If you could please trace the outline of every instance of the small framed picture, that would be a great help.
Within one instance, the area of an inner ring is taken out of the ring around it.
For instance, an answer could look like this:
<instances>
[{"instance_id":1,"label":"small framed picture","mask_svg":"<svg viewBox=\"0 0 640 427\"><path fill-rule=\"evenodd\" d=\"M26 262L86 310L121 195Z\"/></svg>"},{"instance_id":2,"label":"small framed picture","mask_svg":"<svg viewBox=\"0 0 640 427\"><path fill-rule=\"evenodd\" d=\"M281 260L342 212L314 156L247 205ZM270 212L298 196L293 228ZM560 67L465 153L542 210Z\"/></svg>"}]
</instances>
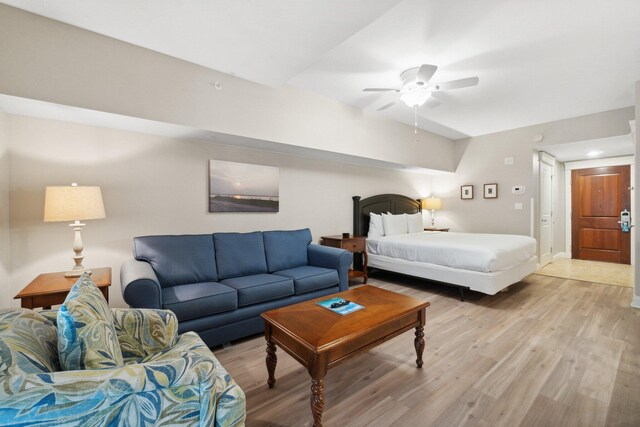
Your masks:
<instances>
[{"instance_id":1,"label":"small framed picture","mask_svg":"<svg viewBox=\"0 0 640 427\"><path fill-rule=\"evenodd\" d=\"M473 199L473 185L464 185L462 186L461 187L461 199L465 200L466 199Z\"/></svg>"},{"instance_id":2,"label":"small framed picture","mask_svg":"<svg viewBox=\"0 0 640 427\"><path fill-rule=\"evenodd\" d=\"M490 184L484 184L484 198L488 199L493 198L497 198L498 196L498 184L496 183L492 183Z\"/></svg>"}]
</instances>

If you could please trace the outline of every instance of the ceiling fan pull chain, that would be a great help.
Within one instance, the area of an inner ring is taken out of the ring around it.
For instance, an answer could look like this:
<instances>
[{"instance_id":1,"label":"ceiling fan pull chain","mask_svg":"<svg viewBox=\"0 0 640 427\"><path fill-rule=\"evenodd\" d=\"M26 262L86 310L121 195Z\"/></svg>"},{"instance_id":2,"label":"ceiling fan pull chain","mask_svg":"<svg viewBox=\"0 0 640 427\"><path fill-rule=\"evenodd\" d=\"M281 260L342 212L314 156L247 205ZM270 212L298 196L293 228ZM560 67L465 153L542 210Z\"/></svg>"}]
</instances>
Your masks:
<instances>
[{"instance_id":1,"label":"ceiling fan pull chain","mask_svg":"<svg viewBox=\"0 0 640 427\"><path fill-rule=\"evenodd\" d=\"M419 142L418 141L417 128L417 111L418 107L416 104L414 107L414 129L415 143Z\"/></svg>"}]
</instances>

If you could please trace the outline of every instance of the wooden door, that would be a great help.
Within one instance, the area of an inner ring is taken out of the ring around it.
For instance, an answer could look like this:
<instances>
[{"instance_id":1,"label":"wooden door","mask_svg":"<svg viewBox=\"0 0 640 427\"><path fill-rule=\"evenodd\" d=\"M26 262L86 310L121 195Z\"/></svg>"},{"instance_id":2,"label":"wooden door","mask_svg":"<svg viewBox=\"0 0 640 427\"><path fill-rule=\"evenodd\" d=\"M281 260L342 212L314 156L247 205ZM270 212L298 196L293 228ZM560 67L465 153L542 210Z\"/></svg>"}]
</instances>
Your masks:
<instances>
[{"instance_id":1,"label":"wooden door","mask_svg":"<svg viewBox=\"0 0 640 427\"><path fill-rule=\"evenodd\" d=\"M619 222L620 218L620 212L624 209L630 210L630 165L572 170L572 259L578 259L630 264L630 232L622 232Z\"/></svg>"}]
</instances>

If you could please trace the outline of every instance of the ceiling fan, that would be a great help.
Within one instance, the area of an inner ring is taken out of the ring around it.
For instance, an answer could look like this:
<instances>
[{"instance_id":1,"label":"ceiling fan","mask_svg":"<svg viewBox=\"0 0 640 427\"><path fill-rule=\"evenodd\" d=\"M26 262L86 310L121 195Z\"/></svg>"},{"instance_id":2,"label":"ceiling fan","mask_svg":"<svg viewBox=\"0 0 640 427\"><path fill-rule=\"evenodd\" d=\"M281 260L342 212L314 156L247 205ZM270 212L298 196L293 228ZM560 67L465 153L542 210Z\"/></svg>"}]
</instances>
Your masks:
<instances>
[{"instance_id":1,"label":"ceiling fan","mask_svg":"<svg viewBox=\"0 0 640 427\"><path fill-rule=\"evenodd\" d=\"M401 94L397 100L386 104L379 108L378 111L384 110L394 105L399 101L403 101L408 106L412 108L416 108L424 105L428 108L434 108L442 103L433 94L440 91L456 89L474 86L478 84L480 78L476 77L466 78L439 83L429 84L430 80L437 70L438 66L427 64L423 64L422 66L409 69L401 73L402 88L398 89L394 88L365 88L363 92L395 92Z\"/></svg>"}]
</instances>

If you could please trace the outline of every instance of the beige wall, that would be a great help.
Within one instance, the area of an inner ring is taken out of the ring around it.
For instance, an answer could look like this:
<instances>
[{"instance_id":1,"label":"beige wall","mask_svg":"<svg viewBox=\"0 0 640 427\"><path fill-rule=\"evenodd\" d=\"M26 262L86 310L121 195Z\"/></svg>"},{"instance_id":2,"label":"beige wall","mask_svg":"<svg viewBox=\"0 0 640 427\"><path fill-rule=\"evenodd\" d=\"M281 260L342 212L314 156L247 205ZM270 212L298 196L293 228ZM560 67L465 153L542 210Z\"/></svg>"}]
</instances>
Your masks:
<instances>
[{"instance_id":1,"label":"beige wall","mask_svg":"<svg viewBox=\"0 0 640 427\"><path fill-rule=\"evenodd\" d=\"M363 111L324 97L289 86L271 88L129 44L4 5L0 5L0 93L90 109L280 143L358 156L394 163L453 172L453 144L449 139L423 131L419 131L419 143L415 143L412 127L382 118L379 114ZM212 86L213 82L221 82L224 88L219 91Z\"/></svg>"},{"instance_id":2,"label":"beige wall","mask_svg":"<svg viewBox=\"0 0 640 427\"><path fill-rule=\"evenodd\" d=\"M10 177L9 162L9 116L0 109L0 290L0 307L4 307L11 304L11 300L14 295L6 291L9 286L10 241L9 216L9 181Z\"/></svg>"},{"instance_id":3,"label":"beige wall","mask_svg":"<svg viewBox=\"0 0 640 427\"><path fill-rule=\"evenodd\" d=\"M532 188L533 172L531 162L532 150L530 145L517 142L509 131L480 137L456 141L456 148L459 161L455 175L451 177L434 177L434 191L445 198L443 202L446 207L448 224L456 230L468 232L508 233L529 235L529 198L533 196ZM484 183L498 183L498 199L483 199L483 187ZM460 185L474 184L474 198L470 200L460 200ZM526 193L522 195L511 195L512 185L525 185ZM505 165L503 159L508 156L514 158L514 165ZM524 204L522 210L513 210L515 202Z\"/></svg>"},{"instance_id":4,"label":"beige wall","mask_svg":"<svg viewBox=\"0 0 640 427\"><path fill-rule=\"evenodd\" d=\"M208 143L180 140L56 121L9 115L11 126L11 226L12 247L10 288L1 293L14 295L38 273L63 270L72 267L72 233L66 223L43 223L44 188L48 185L64 185L73 182L102 187L107 219L88 221L83 236L85 246L86 266L111 266L116 274L111 293L114 306L123 306L118 276L121 263L131 256L131 245L133 236L150 234L209 233L217 231L245 231L310 227L316 242L324 234L335 234L352 230L352 195L360 195L364 197L381 193L401 193L416 197L429 194L430 176L308 160L296 157ZM280 212L276 214L254 213L208 213L208 162L210 158L280 167Z\"/></svg>"},{"instance_id":5,"label":"beige wall","mask_svg":"<svg viewBox=\"0 0 640 427\"><path fill-rule=\"evenodd\" d=\"M454 176L434 177L434 193L443 198L444 210L439 215L441 225L468 232L511 233L529 235L532 225L537 236L537 214L538 187L537 156L534 151L545 151L545 146L628 134L628 121L634 117L634 107L621 109L526 127L457 141L455 151L457 167ZM564 252L564 243L560 236L564 236L564 225L557 215L554 230L554 252ZM499 199L483 199L483 187L484 183L499 183ZM474 184L474 200L460 200L460 185ZM518 195L511 194L511 188L516 185L525 185L526 194ZM563 194L562 177L558 176L555 188L558 194ZM535 143L532 137L541 133L545 139L540 143ZM505 157L513 157L514 165L505 165ZM523 210L514 209L516 203L522 203ZM558 215L562 213L562 206L557 206ZM562 169L556 167L556 175ZM532 218L532 198L533 202L533 223Z\"/></svg>"}]
</instances>

